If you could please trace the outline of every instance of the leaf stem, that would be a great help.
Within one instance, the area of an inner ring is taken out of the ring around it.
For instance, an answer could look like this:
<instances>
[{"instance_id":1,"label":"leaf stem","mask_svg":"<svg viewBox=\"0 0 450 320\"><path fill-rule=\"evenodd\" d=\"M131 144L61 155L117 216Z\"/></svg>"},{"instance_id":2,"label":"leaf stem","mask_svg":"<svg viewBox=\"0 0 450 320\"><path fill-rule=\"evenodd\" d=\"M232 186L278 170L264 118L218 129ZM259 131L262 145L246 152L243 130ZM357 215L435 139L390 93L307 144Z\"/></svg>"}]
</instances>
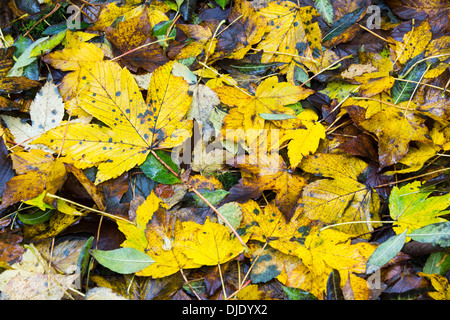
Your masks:
<instances>
[{"instance_id":1,"label":"leaf stem","mask_svg":"<svg viewBox=\"0 0 450 320\"><path fill-rule=\"evenodd\" d=\"M102 211L88 207L78 203L62 197L48 193L45 195L51 198L58 199L77 206L90 211L101 214L102 215L110 218L114 220L119 220L127 222L131 224L133 224L133 222L127 219Z\"/></svg>"},{"instance_id":2,"label":"leaf stem","mask_svg":"<svg viewBox=\"0 0 450 320\"><path fill-rule=\"evenodd\" d=\"M366 221L355 221L345 222L329 225L322 228L318 231L320 232L326 229L338 226L352 224L372 223L379 223L392 224L396 222L397 221L373 221L370 220Z\"/></svg>"}]
</instances>

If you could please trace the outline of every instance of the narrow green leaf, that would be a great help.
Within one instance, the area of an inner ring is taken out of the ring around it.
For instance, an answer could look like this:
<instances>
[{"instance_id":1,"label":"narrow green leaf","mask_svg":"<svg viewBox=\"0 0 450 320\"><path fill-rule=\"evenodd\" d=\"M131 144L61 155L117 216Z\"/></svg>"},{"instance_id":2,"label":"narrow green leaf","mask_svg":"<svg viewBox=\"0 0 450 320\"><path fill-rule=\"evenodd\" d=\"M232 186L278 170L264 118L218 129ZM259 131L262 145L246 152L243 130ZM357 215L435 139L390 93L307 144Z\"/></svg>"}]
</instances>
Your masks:
<instances>
[{"instance_id":1,"label":"narrow green leaf","mask_svg":"<svg viewBox=\"0 0 450 320\"><path fill-rule=\"evenodd\" d=\"M368 259L366 267L366 272L369 274L380 268L387 263L398 254L402 248L405 242L406 238L406 234L407 230L404 231L404 232L398 235L392 237L387 240L378 246L369 259Z\"/></svg>"},{"instance_id":2,"label":"narrow green leaf","mask_svg":"<svg viewBox=\"0 0 450 320\"><path fill-rule=\"evenodd\" d=\"M91 255L102 265L115 272L122 274L129 274L134 273L143 269L155 262L150 256L145 253L134 248L125 247L113 250L106 251L93 249Z\"/></svg>"},{"instance_id":3,"label":"narrow green leaf","mask_svg":"<svg viewBox=\"0 0 450 320\"><path fill-rule=\"evenodd\" d=\"M427 260L423 268L423 272L427 274L432 274L434 273L439 274L444 276L449 269L450 271L450 255L443 251L444 252L435 252L431 254L430 255Z\"/></svg>"},{"instance_id":4,"label":"narrow green leaf","mask_svg":"<svg viewBox=\"0 0 450 320\"><path fill-rule=\"evenodd\" d=\"M441 247L445 247L450 246L450 222L442 222L440 223L435 223L427 225L408 234L413 240L425 243L431 243L435 245L440 245Z\"/></svg>"},{"instance_id":5,"label":"narrow green leaf","mask_svg":"<svg viewBox=\"0 0 450 320\"><path fill-rule=\"evenodd\" d=\"M164 184L172 184L181 183L182 181L172 173L150 152L147 158L140 166L145 175L150 178L156 182ZM171 158L168 154L161 150L154 151L159 158L165 162L168 166L174 170L174 172L178 173L178 168Z\"/></svg>"},{"instance_id":6,"label":"narrow green leaf","mask_svg":"<svg viewBox=\"0 0 450 320\"><path fill-rule=\"evenodd\" d=\"M333 6L330 0L314 0L315 6L317 10L325 21L330 25L333 24L334 18Z\"/></svg>"},{"instance_id":7,"label":"narrow green leaf","mask_svg":"<svg viewBox=\"0 0 450 320\"><path fill-rule=\"evenodd\" d=\"M282 286L283 291L289 300L317 300L317 297L316 297L307 291L306 291L299 289L290 287Z\"/></svg>"},{"instance_id":8,"label":"narrow green leaf","mask_svg":"<svg viewBox=\"0 0 450 320\"><path fill-rule=\"evenodd\" d=\"M83 277L88 267L90 258L89 251L91 250L94 238L92 235L85 243L82 248L79 256L77 265L80 273L80 277Z\"/></svg>"},{"instance_id":9,"label":"narrow green leaf","mask_svg":"<svg viewBox=\"0 0 450 320\"><path fill-rule=\"evenodd\" d=\"M42 42L41 42L32 49L30 53L29 57L35 57L45 53L51 50L61 43L66 35L67 29L63 30Z\"/></svg>"},{"instance_id":10,"label":"narrow green leaf","mask_svg":"<svg viewBox=\"0 0 450 320\"><path fill-rule=\"evenodd\" d=\"M229 66L243 73L251 75L261 76L265 74L271 68L276 68L285 64L286 63L278 62L274 62L270 63L257 63L259 64L252 63L248 63L234 64Z\"/></svg>"},{"instance_id":11,"label":"narrow green leaf","mask_svg":"<svg viewBox=\"0 0 450 320\"><path fill-rule=\"evenodd\" d=\"M396 80L391 90L391 96L395 104L397 104L401 102L410 100L412 95L416 89L419 84L414 82L419 82L426 71L427 67L426 62L415 64L418 61L424 56L421 54L412 59L407 63L403 69L403 72L398 76L405 80L414 81L412 82L402 81Z\"/></svg>"},{"instance_id":12,"label":"narrow green leaf","mask_svg":"<svg viewBox=\"0 0 450 320\"><path fill-rule=\"evenodd\" d=\"M18 213L17 216L22 223L29 225L34 225L48 221L55 211L54 209L49 209L51 210L44 210L46 211L38 210L36 212L30 213Z\"/></svg>"},{"instance_id":13,"label":"narrow green leaf","mask_svg":"<svg viewBox=\"0 0 450 320\"><path fill-rule=\"evenodd\" d=\"M340 277L339 271L335 269L333 269L330 273L327 282L327 300L345 300L344 297L342 290L340 287L341 278Z\"/></svg>"},{"instance_id":14,"label":"narrow green leaf","mask_svg":"<svg viewBox=\"0 0 450 320\"><path fill-rule=\"evenodd\" d=\"M352 12L346 14L333 24L322 39L323 42L330 40L346 31L349 27L353 26L359 19L361 15L365 10L367 8L363 7L362 7L357 9Z\"/></svg>"},{"instance_id":15,"label":"narrow green leaf","mask_svg":"<svg viewBox=\"0 0 450 320\"><path fill-rule=\"evenodd\" d=\"M265 113L259 113L259 116L265 120L283 120L295 118L295 116L287 114L283 114Z\"/></svg>"}]
</instances>

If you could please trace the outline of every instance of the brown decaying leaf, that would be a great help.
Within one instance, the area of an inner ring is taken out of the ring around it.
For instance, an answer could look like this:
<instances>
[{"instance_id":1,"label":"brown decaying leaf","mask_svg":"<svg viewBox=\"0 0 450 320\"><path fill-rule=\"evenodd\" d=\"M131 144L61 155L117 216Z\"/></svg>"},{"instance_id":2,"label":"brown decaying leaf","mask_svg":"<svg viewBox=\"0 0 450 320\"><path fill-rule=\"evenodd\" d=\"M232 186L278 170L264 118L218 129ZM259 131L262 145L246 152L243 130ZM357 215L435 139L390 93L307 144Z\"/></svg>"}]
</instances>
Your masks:
<instances>
[{"instance_id":1,"label":"brown decaying leaf","mask_svg":"<svg viewBox=\"0 0 450 320\"><path fill-rule=\"evenodd\" d=\"M140 67L152 73L156 68L165 64L169 60L163 52L162 48L158 42L156 37L151 36L152 27L149 20L146 8L142 14L138 16L119 23L116 29L109 27L105 29L106 37L111 43L113 51L116 57L124 55L121 60L130 70L137 71ZM128 53L130 51L144 45L141 49Z\"/></svg>"}]
</instances>

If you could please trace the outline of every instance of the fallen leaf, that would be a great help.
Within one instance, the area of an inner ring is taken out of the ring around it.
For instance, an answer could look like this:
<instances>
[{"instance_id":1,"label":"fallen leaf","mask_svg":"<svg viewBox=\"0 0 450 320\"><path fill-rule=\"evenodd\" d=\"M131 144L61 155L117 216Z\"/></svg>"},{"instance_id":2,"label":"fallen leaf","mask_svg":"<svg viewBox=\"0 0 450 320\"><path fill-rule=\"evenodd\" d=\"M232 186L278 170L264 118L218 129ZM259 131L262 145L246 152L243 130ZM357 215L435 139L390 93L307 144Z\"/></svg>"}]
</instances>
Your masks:
<instances>
[{"instance_id":1,"label":"fallen leaf","mask_svg":"<svg viewBox=\"0 0 450 320\"><path fill-rule=\"evenodd\" d=\"M168 63L154 72L150 83L149 92L146 104L133 78L127 69L121 69L117 64L110 62L103 62L82 70L83 86L90 86L79 95L79 101L83 109L104 122L108 127L101 126L96 124L86 124L76 123L58 127L41 136L34 142L46 144L58 150L64 140L62 154L73 159L76 166L82 169L97 164L99 169L96 177L95 184L114 178L135 166L144 162L151 148L160 147L172 147L178 145L190 134L187 130L190 124L182 120L190 105L191 99L188 93L188 85L184 80L171 74L173 63ZM104 109L100 109L96 106L101 105Z\"/></svg>"},{"instance_id":2,"label":"fallen leaf","mask_svg":"<svg viewBox=\"0 0 450 320\"><path fill-rule=\"evenodd\" d=\"M313 156L309 156L303 160L300 166L303 170L320 176L333 178L333 180L323 179L312 182L304 187L302 195L302 204L305 216L313 220L317 219L328 225L337 224L336 229L350 234L361 235L367 232L373 231L375 227L379 226L378 222L372 222L372 220L378 221L379 198L377 193L374 189L367 187L359 180L369 166L366 163L358 158L345 155L323 154L317 154ZM346 222L360 222L353 224L346 224Z\"/></svg>"}]
</instances>

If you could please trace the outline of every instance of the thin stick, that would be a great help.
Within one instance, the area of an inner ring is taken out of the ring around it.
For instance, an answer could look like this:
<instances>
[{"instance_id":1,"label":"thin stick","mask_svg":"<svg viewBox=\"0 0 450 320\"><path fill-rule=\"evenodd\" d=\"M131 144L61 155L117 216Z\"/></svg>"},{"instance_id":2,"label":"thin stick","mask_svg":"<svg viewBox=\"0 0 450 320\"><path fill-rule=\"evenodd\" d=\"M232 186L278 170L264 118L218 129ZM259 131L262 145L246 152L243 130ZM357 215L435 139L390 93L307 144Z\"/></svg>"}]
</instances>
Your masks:
<instances>
[{"instance_id":1,"label":"thin stick","mask_svg":"<svg viewBox=\"0 0 450 320\"><path fill-rule=\"evenodd\" d=\"M78 203L62 197L48 193L46 193L46 196L53 198L62 200L66 202L77 206L90 211L101 214L102 215L110 218L114 220L119 220L133 224L133 222L127 219L102 211L88 207Z\"/></svg>"},{"instance_id":2,"label":"thin stick","mask_svg":"<svg viewBox=\"0 0 450 320\"><path fill-rule=\"evenodd\" d=\"M395 44L395 42L389 40L384 38L371 30L362 25L358 23L359 27L360 27L366 31L370 33L380 39L388 43Z\"/></svg>"},{"instance_id":3,"label":"thin stick","mask_svg":"<svg viewBox=\"0 0 450 320\"><path fill-rule=\"evenodd\" d=\"M338 226L352 224L357 224L368 223L366 224L373 223L379 223L392 224L396 222L397 221L373 221L369 220L367 221L354 221L339 223L326 226L320 229L319 232L320 232L326 229Z\"/></svg>"},{"instance_id":4,"label":"thin stick","mask_svg":"<svg viewBox=\"0 0 450 320\"><path fill-rule=\"evenodd\" d=\"M426 173L417 176L406 178L401 180L388 183L375 186L372 188L378 188L385 187L389 186L393 184L396 184L404 182L418 178L429 175L450 170L450 168L443 168L445 169L441 169Z\"/></svg>"},{"instance_id":5,"label":"thin stick","mask_svg":"<svg viewBox=\"0 0 450 320\"><path fill-rule=\"evenodd\" d=\"M139 46L118 56L111 59L110 61L115 61L129 54L146 47L156 43L163 42L174 39L174 37L171 37L163 39L157 40L156 40L152 42Z\"/></svg>"},{"instance_id":6,"label":"thin stick","mask_svg":"<svg viewBox=\"0 0 450 320\"><path fill-rule=\"evenodd\" d=\"M53 9L46 15L42 18L35 24L25 33L23 37L25 37L41 22L45 19L47 18L57 11L61 6L60 2L59 4L58 2Z\"/></svg>"},{"instance_id":7,"label":"thin stick","mask_svg":"<svg viewBox=\"0 0 450 320\"><path fill-rule=\"evenodd\" d=\"M219 276L220 276L222 286L223 294L226 301L228 299L226 293L225 285L224 282L223 277L220 266L220 263L218 263Z\"/></svg>"},{"instance_id":8,"label":"thin stick","mask_svg":"<svg viewBox=\"0 0 450 320\"><path fill-rule=\"evenodd\" d=\"M166 168L174 175L178 178L191 190L213 210L225 223L231 230L234 234L236 237L245 248L247 248L247 246L237 232L231 225L228 221L210 202L196 189L192 186L190 184L186 179L182 177L177 173L169 166L156 154L154 150L150 149L150 151L155 158Z\"/></svg>"},{"instance_id":9,"label":"thin stick","mask_svg":"<svg viewBox=\"0 0 450 320\"><path fill-rule=\"evenodd\" d=\"M184 273L182 268L180 268L180 272L182 276L186 283L197 298L198 300L202 300L201 298L196 292L190 284L190 283Z\"/></svg>"},{"instance_id":10,"label":"thin stick","mask_svg":"<svg viewBox=\"0 0 450 320\"><path fill-rule=\"evenodd\" d=\"M405 82L414 83L422 85L436 89L443 91L443 95L446 92L450 92L447 88L444 88L433 85L427 83L421 82L410 80L400 78L396 77L397 78L393 78L396 80Z\"/></svg>"}]
</instances>

